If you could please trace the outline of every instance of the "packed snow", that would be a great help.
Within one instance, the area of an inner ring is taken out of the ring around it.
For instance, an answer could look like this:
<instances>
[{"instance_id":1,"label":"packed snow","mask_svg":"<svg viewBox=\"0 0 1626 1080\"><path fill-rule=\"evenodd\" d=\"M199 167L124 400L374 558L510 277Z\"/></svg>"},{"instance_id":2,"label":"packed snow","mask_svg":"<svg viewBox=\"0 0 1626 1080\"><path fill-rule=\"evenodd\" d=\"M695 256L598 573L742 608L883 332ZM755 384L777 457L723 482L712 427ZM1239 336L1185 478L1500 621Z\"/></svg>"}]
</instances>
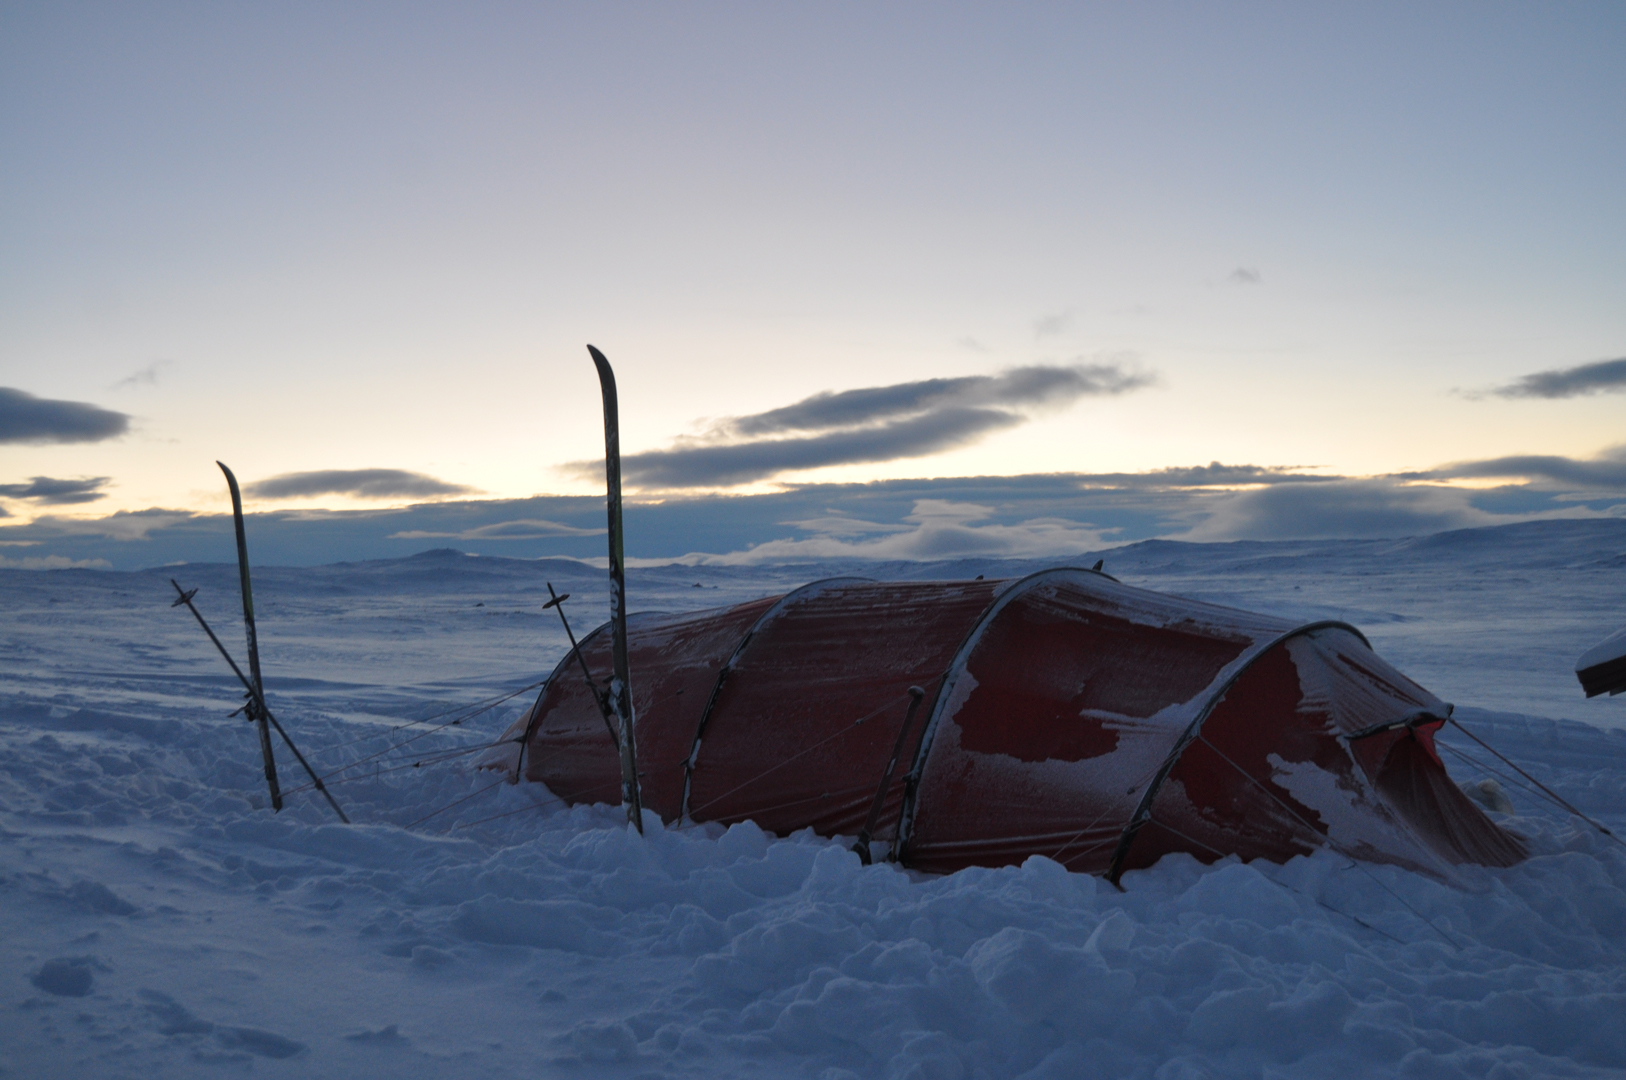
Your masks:
<instances>
[{"instance_id":1,"label":"packed snow","mask_svg":"<svg viewBox=\"0 0 1626 1080\"><path fill-rule=\"evenodd\" d=\"M1626 1068L1626 846L1543 797L1522 777L1451 728L1441 739L1452 775L1530 842L1535 856L1510 870L1467 869L1451 882L1324 852L1283 865L1169 858L1114 887L1044 860L936 877L860 862L839 839L767 836L750 824L628 828L619 807L565 807L538 785L511 785L470 763L525 707L567 646L544 583L574 594L565 607L580 635L605 617L605 574L579 562L502 560L436 552L397 561L256 570L257 609L270 707L324 773L353 827L305 789L274 815L233 676L184 609L170 609L175 576L238 656L242 641L234 566L192 565L138 572L0 571L0 1076L103 1077L911 1077L1619 1077ZM1626 697L1583 699L1573 658L1617 625L1626 601L1626 523L1558 522L1398 541L1138 545L1079 557L1135 584L1297 619L1340 618L1361 626L1386 658L1455 705L1461 722L1586 816L1626 835ZM735 602L836 573L889 577L1014 576L1038 564L980 560L933 564L650 567L628 572L629 607L678 611ZM281 783L291 792L305 781L279 745Z\"/></svg>"}]
</instances>

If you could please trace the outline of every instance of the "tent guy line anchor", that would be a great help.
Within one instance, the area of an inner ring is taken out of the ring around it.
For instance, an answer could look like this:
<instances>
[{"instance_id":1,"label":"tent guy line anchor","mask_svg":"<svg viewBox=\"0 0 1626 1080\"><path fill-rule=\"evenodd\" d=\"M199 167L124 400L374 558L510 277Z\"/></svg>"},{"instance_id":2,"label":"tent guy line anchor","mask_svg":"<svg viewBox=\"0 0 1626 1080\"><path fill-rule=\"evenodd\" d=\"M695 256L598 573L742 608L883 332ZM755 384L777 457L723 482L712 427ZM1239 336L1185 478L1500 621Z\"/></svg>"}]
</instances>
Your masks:
<instances>
[{"instance_id":1,"label":"tent guy line anchor","mask_svg":"<svg viewBox=\"0 0 1626 1080\"><path fill-rule=\"evenodd\" d=\"M342 822L351 823L326 787L264 702L263 695L244 673L193 603L198 588L184 591L175 579L170 579L179 597L170 606L186 606L247 690L249 697L248 705L236 712L250 711L257 723L267 723L274 728L309 776L314 787L322 793ZM278 791L274 804L277 810L281 809L281 797Z\"/></svg>"}]
</instances>

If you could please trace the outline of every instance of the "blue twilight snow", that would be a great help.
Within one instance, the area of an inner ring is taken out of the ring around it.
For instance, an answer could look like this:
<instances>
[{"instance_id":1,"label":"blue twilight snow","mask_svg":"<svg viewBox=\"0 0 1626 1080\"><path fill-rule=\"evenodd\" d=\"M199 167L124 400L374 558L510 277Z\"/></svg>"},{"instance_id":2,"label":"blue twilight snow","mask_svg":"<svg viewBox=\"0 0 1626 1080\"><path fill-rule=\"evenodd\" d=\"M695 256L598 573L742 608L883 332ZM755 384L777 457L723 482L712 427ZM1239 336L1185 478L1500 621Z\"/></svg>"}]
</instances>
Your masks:
<instances>
[{"instance_id":1,"label":"blue twilight snow","mask_svg":"<svg viewBox=\"0 0 1626 1080\"><path fill-rule=\"evenodd\" d=\"M258 1077L679 1076L901 1077L1620 1076L1626 1055L1626 849L1505 783L1514 812L1501 820L1530 837L1535 856L1508 871L1473 871L1463 889L1384 866L1365 874L1326 852L1281 866L1169 859L1124 879L1125 893L1046 861L927 878L860 862L841 842L765 836L751 825L631 832L616 808L562 809L533 785L495 784L462 765L529 702L523 695L441 731L399 723L526 687L564 653L545 582L572 593L571 618L592 625L605 611L604 571L568 561L533 563L442 554L384 562L256 572L257 609L268 699L360 824L346 829L312 793L289 790L287 811L268 812L252 725L225 715L242 703L233 680L185 613L169 610L168 576L199 587L200 609L235 633L236 568L221 564L136 573L0 572L0 1045L13 1075ZM1570 678L1572 659L1615 620L1626 596L1613 543L1494 530L1374 550L1351 544L1148 545L1108 554L1108 569L1132 582L1287 615L1345 618L1367 629L1383 653L1458 706L1459 717L1588 814L1626 832L1626 698L1580 699ZM807 565L632 569L626 589L633 610L699 608L778 590L809 575ZM948 566L829 566L825 570L914 576L1012 574L1024 566L976 560ZM1454 755L1474 746L1441 739L1459 781L1487 779Z\"/></svg>"}]
</instances>

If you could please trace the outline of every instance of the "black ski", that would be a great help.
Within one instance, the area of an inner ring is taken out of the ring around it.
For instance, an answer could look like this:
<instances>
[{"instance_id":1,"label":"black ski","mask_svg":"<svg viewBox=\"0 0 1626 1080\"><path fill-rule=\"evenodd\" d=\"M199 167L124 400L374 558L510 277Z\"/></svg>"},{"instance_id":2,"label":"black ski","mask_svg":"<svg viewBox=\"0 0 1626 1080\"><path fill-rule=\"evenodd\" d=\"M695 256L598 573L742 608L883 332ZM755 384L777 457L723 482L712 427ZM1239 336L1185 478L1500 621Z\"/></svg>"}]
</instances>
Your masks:
<instances>
[{"instance_id":1,"label":"black ski","mask_svg":"<svg viewBox=\"0 0 1626 1080\"><path fill-rule=\"evenodd\" d=\"M637 769L627 647L622 512L617 391L613 370L604 355L592 345L587 345L600 379L603 402L605 435L611 623L613 648L613 673L608 696L621 729L619 742L622 774L622 796L629 822L642 833L641 799Z\"/></svg>"},{"instance_id":2,"label":"black ski","mask_svg":"<svg viewBox=\"0 0 1626 1080\"><path fill-rule=\"evenodd\" d=\"M239 486L232 471L221 462L217 461L228 482L233 508L250 678L250 714L257 726L264 764L264 769L274 811L280 811L283 802L278 781L267 715L263 705L263 688L257 643L245 530Z\"/></svg>"}]
</instances>

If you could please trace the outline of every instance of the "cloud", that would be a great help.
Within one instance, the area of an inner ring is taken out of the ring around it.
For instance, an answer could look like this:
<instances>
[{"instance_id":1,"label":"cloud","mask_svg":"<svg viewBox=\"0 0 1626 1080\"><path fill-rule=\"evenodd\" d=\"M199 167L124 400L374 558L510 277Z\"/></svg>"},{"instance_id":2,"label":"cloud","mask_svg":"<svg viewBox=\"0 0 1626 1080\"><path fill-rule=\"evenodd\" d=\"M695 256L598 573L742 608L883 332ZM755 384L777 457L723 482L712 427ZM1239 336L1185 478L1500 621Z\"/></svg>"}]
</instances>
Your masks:
<instances>
[{"instance_id":1,"label":"cloud","mask_svg":"<svg viewBox=\"0 0 1626 1080\"><path fill-rule=\"evenodd\" d=\"M1626 357L1592 363L1570 368L1549 370L1527 375L1512 383L1486 391L1471 392L1464 396L1481 399L1488 394L1505 398L1532 398L1559 399L1608 392L1626 392Z\"/></svg>"},{"instance_id":2,"label":"cloud","mask_svg":"<svg viewBox=\"0 0 1626 1080\"><path fill-rule=\"evenodd\" d=\"M462 485L449 483L424 474L396 469L373 468L354 470L324 470L283 474L247 485L246 492L260 499L289 499L333 494L362 498L428 498L472 493L475 489Z\"/></svg>"},{"instance_id":3,"label":"cloud","mask_svg":"<svg viewBox=\"0 0 1626 1080\"><path fill-rule=\"evenodd\" d=\"M974 337L968 335L960 337L956 341L956 345L964 349L978 353L986 353L990 351L989 347Z\"/></svg>"},{"instance_id":4,"label":"cloud","mask_svg":"<svg viewBox=\"0 0 1626 1080\"><path fill-rule=\"evenodd\" d=\"M1226 280L1232 284L1245 285L1262 284L1262 276L1258 268L1244 267L1237 267L1228 275Z\"/></svg>"},{"instance_id":5,"label":"cloud","mask_svg":"<svg viewBox=\"0 0 1626 1080\"><path fill-rule=\"evenodd\" d=\"M74 560L61 555L29 556L13 559L0 553L0 568L9 569L39 570L74 569L111 569L111 565L107 560L98 558Z\"/></svg>"},{"instance_id":6,"label":"cloud","mask_svg":"<svg viewBox=\"0 0 1626 1080\"><path fill-rule=\"evenodd\" d=\"M113 389L125 389L157 385L159 369L169 364L169 360L157 360L136 371L113 384Z\"/></svg>"},{"instance_id":7,"label":"cloud","mask_svg":"<svg viewBox=\"0 0 1626 1080\"><path fill-rule=\"evenodd\" d=\"M969 557L1008 558L1064 557L1123 543L1109 539L1107 530L1065 519L1032 519L1013 524L982 523L996 512L991 507L945 500L917 499L903 526L875 526L888 532L879 538L852 541L827 532L808 539L777 539L743 550L720 555L690 555L679 562L710 565L747 565L841 559L932 561Z\"/></svg>"},{"instance_id":8,"label":"cloud","mask_svg":"<svg viewBox=\"0 0 1626 1080\"><path fill-rule=\"evenodd\" d=\"M909 531L910 525L890 525L852 517L832 510L818 517L785 521L780 523L801 530L827 536L846 537Z\"/></svg>"},{"instance_id":9,"label":"cloud","mask_svg":"<svg viewBox=\"0 0 1626 1080\"><path fill-rule=\"evenodd\" d=\"M34 500L44 505L61 505L85 503L104 498L106 493L97 490L109 482L110 477L98 477L75 480L58 479L42 476L34 476L28 484L0 485L0 495L9 498Z\"/></svg>"},{"instance_id":10,"label":"cloud","mask_svg":"<svg viewBox=\"0 0 1626 1080\"><path fill-rule=\"evenodd\" d=\"M1042 474L905 479L852 483L789 484L764 495L665 493L654 499L629 498L626 510L628 556L639 565L709 562L752 563L843 559L928 560L976 556L1071 560L1083 552L1149 538L1207 540L1417 536L1463 527L1561 518L1626 520L1626 497L1609 491L1588 491L1550 481L1467 486L1455 478L1305 476L1286 467L1211 463L1130 474ZM604 500L590 496L534 496L523 499L436 500L341 511L255 508L248 525L256 565L307 565L402 556L448 543L481 555L603 561ZM231 515L155 509L91 519L45 515L32 521L0 520L0 550L14 556L106 561L123 570L179 561L229 562L232 557Z\"/></svg>"},{"instance_id":11,"label":"cloud","mask_svg":"<svg viewBox=\"0 0 1626 1080\"><path fill-rule=\"evenodd\" d=\"M454 539L478 541L483 540L531 540L551 537L604 535L607 528L582 528L551 521L534 519L499 522L457 531L439 531L411 530L390 534L388 539Z\"/></svg>"},{"instance_id":12,"label":"cloud","mask_svg":"<svg viewBox=\"0 0 1626 1080\"><path fill-rule=\"evenodd\" d=\"M0 387L0 443L60 443L93 442L116 437L127 432L130 418L125 414L80 402L40 398L15 388Z\"/></svg>"},{"instance_id":13,"label":"cloud","mask_svg":"<svg viewBox=\"0 0 1626 1080\"><path fill-rule=\"evenodd\" d=\"M1207 504L1209 517L1178 539L1189 540L1382 538L1416 536L1448 530L1525 520L1529 515L1514 516L1493 514L1470 505L1471 491L1436 485L1410 485L1382 478L1365 480L1342 479L1324 483L1284 483L1216 498Z\"/></svg>"},{"instance_id":14,"label":"cloud","mask_svg":"<svg viewBox=\"0 0 1626 1080\"><path fill-rule=\"evenodd\" d=\"M1476 461L1460 462L1419 473L1407 474L1407 478L1521 478L1548 482L1546 486L1595 491L1626 491L1626 444L1604 450L1592 459L1579 459L1554 455L1514 455Z\"/></svg>"},{"instance_id":15,"label":"cloud","mask_svg":"<svg viewBox=\"0 0 1626 1080\"><path fill-rule=\"evenodd\" d=\"M1319 476L1298 471L1302 466L1227 465L1215 460L1206 466L1169 467L1138 473L1081 474L1077 477L1081 486L1152 490L1215 487L1236 487L1284 483L1307 483L1330 482L1343 478L1336 476Z\"/></svg>"},{"instance_id":16,"label":"cloud","mask_svg":"<svg viewBox=\"0 0 1626 1080\"><path fill-rule=\"evenodd\" d=\"M1155 376L1113 362L1067 366L1034 365L1010 369L997 375L934 379L816 395L784 407L719 422L705 438L682 441L671 449L630 455L622 459L623 475L629 484L649 489L736 485L791 471L842 464L869 463L918 457L966 445L990 433L1025 423L1028 411L1062 406L1080 397L1118 395L1154 384ZM578 462L565 467L581 475L597 474L602 463Z\"/></svg>"},{"instance_id":17,"label":"cloud","mask_svg":"<svg viewBox=\"0 0 1626 1080\"><path fill-rule=\"evenodd\" d=\"M719 427L727 433L744 436L762 436L797 431L819 431L880 423L934 409L1059 405L1083 396L1115 395L1151 385L1155 378L1115 363L1066 366L1033 365L1010 369L995 376L973 376L934 379L840 392L824 392L778 409L726 421Z\"/></svg>"},{"instance_id":18,"label":"cloud","mask_svg":"<svg viewBox=\"0 0 1626 1080\"><path fill-rule=\"evenodd\" d=\"M122 511L97 519L72 518L44 515L24 525L5 527L0 542L7 545L33 545L58 540L82 538L96 538L120 541L146 540L151 532L166 530L194 519L194 515L186 511L153 508L137 511Z\"/></svg>"},{"instance_id":19,"label":"cloud","mask_svg":"<svg viewBox=\"0 0 1626 1080\"><path fill-rule=\"evenodd\" d=\"M665 488L738 485L784 472L841 464L880 462L928 455L966 444L993 431L1022 424L1024 417L995 409L944 408L920 416L883 425L801 438L763 439L731 444L687 446L672 450L641 453L623 459L623 474L629 483L644 487ZM588 472L602 467L582 462Z\"/></svg>"}]
</instances>

